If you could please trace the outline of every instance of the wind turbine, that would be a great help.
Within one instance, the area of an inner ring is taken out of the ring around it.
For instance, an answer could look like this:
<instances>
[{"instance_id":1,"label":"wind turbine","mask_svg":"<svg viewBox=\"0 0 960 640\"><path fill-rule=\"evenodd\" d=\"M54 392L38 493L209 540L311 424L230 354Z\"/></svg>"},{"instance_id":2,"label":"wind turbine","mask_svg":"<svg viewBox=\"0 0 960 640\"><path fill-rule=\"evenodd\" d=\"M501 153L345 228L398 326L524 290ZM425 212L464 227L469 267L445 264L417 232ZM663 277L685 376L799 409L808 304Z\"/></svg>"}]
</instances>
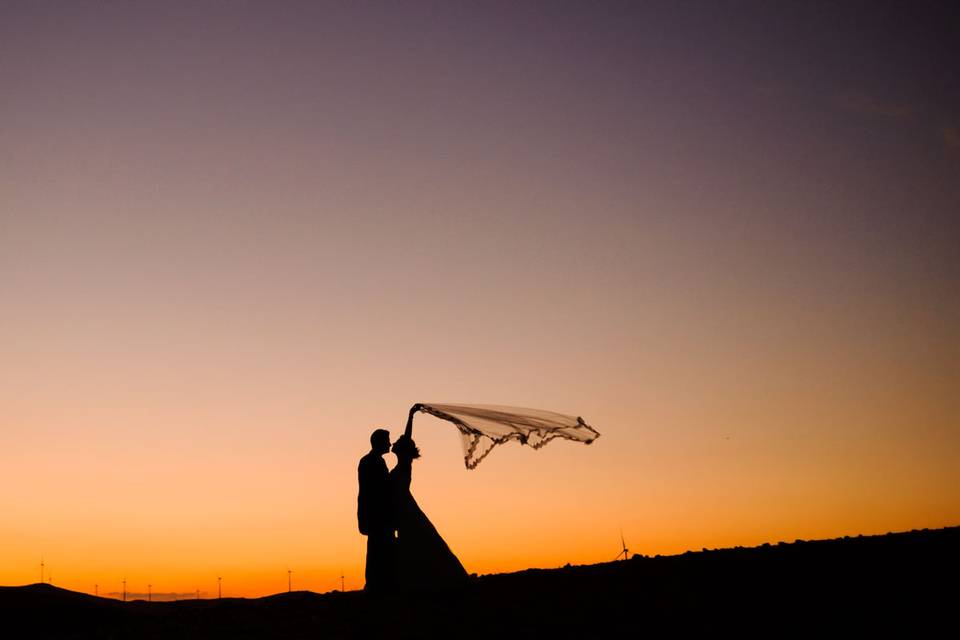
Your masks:
<instances>
[{"instance_id":1,"label":"wind turbine","mask_svg":"<svg viewBox=\"0 0 960 640\"><path fill-rule=\"evenodd\" d=\"M620 553L616 556L614 560L619 560L622 556L624 561L629 559L629 550L627 549L623 535L622 529L620 530L621 536L621 541L622 549Z\"/></svg>"}]
</instances>

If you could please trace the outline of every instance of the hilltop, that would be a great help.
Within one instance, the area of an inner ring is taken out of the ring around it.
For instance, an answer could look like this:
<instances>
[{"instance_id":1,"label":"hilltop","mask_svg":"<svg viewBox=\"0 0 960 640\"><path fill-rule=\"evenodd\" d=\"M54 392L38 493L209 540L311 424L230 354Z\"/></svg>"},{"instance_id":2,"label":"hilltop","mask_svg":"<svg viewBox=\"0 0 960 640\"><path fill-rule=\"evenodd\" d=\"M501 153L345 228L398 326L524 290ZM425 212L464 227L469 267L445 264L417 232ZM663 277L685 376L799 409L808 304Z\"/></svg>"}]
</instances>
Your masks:
<instances>
[{"instance_id":1,"label":"hilltop","mask_svg":"<svg viewBox=\"0 0 960 640\"><path fill-rule=\"evenodd\" d=\"M92 638L343 638L366 637L414 638L429 637L607 637L655 632L716 632L722 630L780 636L814 632L923 632L949 625L958 594L956 579L960 565L960 527L872 536L763 545L759 547L710 550L658 557L635 556L628 561L480 576L463 589L373 598L362 592L291 592L257 599L187 600L172 602L119 602L44 585L0 588L0 615L7 629L23 629L23 637Z\"/></svg>"}]
</instances>

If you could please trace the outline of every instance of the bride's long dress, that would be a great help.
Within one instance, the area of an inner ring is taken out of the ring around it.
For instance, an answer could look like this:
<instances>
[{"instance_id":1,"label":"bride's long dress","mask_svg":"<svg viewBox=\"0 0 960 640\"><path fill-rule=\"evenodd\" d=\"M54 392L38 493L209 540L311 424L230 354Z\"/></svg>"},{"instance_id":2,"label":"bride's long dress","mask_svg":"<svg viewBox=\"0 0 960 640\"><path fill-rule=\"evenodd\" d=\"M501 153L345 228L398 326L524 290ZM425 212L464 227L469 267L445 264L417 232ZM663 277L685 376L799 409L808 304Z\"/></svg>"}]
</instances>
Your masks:
<instances>
[{"instance_id":1,"label":"bride's long dress","mask_svg":"<svg viewBox=\"0 0 960 640\"><path fill-rule=\"evenodd\" d=\"M467 572L417 504L410 491L412 475L412 459L398 458L398 463L390 473L394 502L397 531L397 542L396 551L398 584L404 588L432 588L466 581Z\"/></svg>"}]
</instances>

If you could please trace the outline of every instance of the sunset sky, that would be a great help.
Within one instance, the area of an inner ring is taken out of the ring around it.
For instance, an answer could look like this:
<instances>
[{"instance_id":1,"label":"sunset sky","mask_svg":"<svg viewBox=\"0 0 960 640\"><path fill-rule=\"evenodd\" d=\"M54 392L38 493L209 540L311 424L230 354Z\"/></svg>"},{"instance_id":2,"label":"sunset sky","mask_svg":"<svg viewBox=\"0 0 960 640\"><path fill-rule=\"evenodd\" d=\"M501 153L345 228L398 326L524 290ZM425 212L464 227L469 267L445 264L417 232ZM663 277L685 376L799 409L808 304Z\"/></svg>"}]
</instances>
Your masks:
<instances>
[{"instance_id":1,"label":"sunset sky","mask_svg":"<svg viewBox=\"0 0 960 640\"><path fill-rule=\"evenodd\" d=\"M218 575L225 595L260 596L293 588L317 591L362 587L365 542L356 525L357 465L376 426L398 433L413 402L516 405L582 416L603 435L590 446L558 441L537 452L511 442L467 472L455 428L430 416L417 417L414 434L424 456L414 466L413 495L469 571L481 573L609 561L620 551L620 530L632 552L648 554L960 524L960 53L949 4L816 3L684 2L4 2L0 12L0 585L38 582L41 555L59 586L82 591L145 593L215 595Z\"/></svg>"}]
</instances>

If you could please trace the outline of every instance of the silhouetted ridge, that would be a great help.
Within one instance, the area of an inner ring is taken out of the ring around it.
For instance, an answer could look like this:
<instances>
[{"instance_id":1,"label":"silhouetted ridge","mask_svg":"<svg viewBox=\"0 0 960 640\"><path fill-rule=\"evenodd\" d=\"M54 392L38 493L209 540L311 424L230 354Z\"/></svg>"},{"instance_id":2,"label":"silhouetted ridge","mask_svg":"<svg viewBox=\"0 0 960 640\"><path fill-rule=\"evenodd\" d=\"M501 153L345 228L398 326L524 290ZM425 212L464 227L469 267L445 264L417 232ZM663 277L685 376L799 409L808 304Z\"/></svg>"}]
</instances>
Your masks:
<instances>
[{"instance_id":1,"label":"silhouetted ridge","mask_svg":"<svg viewBox=\"0 0 960 640\"><path fill-rule=\"evenodd\" d=\"M157 638L446 637L634 637L640 634L746 632L779 635L839 633L856 634L901 632L914 637L951 627L956 597L955 577L960 567L960 527L883 535L762 545L757 547L708 550L661 557L634 556L632 560L554 569L535 569L473 578L463 587L379 597L361 592L318 594L300 591L256 599L186 600L171 602L123 602L77 593L49 585L0 587L0 613L8 629L30 629L31 637L82 638L119 637Z\"/></svg>"}]
</instances>

